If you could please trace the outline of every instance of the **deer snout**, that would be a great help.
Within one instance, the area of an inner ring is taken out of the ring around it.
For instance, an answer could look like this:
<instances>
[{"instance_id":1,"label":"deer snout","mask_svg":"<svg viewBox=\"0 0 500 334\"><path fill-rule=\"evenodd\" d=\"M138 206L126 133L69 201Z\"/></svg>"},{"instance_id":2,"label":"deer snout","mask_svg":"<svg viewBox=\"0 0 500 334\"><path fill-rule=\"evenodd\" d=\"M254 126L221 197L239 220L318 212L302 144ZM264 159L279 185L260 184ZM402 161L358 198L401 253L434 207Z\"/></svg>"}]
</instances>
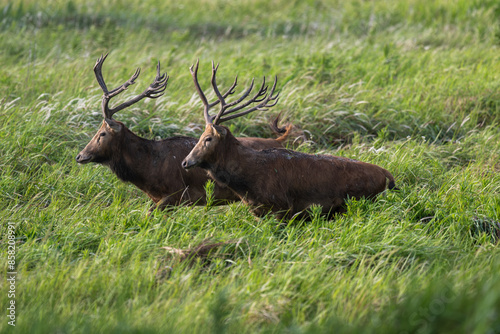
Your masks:
<instances>
[{"instance_id":1,"label":"deer snout","mask_svg":"<svg viewBox=\"0 0 500 334\"><path fill-rule=\"evenodd\" d=\"M88 155L85 155L81 153L79 153L75 158L77 163L84 164L90 162L90 161L92 157Z\"/></svg>"},{"instance_id":2,"label":"deer snout","mask_svg":"<svg viewBox=\"0 0 500 334\"><path fill-rule=\"evenodd\" d=\"M197 165L197 162L190 158L190 156L188 156L182 161L181 165L184 169L188 169L193 167Z\"/></svg>"}]
</instances>

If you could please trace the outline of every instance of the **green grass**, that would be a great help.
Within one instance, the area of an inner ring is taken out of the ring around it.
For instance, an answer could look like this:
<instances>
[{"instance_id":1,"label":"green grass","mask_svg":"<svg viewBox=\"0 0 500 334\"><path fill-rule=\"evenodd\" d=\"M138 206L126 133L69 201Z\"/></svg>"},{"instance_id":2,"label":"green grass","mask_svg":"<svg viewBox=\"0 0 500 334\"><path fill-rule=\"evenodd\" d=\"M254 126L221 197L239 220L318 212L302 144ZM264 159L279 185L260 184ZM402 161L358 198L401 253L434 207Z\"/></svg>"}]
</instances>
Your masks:
<instances>
[{"instance_id":1,"label":"green grass","mask_svg":"<svg viewBox=\"0 0 500 334\"><path fill-rule=\"evenodd\" d=\"M497 226L500 221L500 6L497 1L398 0L390 1L212 1L45 1L29 1L0 3L0 215L1 219L0 266L7 273L7 222L16 223L16 329L7 324L8 284L0 283L0 299L3 310L0 332L39 333L194 333L331 333L491 333L500 331L500 267ZM278 111L306 135L298 150L339 155L379 164L394 174L401 192L389 192L375 201L349 201L347 213L329 221L318 216L311 222L295 221L283 229L273 217L257 219L241 203L223 207L182 207L146 218L150 200L133 186L119 181L106 167L76 164L74 158L98 129L101 120L99 88L91 71L97 57L110 51L102 73L109 87L118 86L141 66L141 76L120 100L139 93L151 82L158 59L171 77L164 97L143 101L115 115L136 133L147 138L201 134L202 112L187 68L200 58L200 83L208 92L211 59L221 63L217 82L226 87L238 73L241 91L253 77L279 78L280 102L269 112L258 112L230 122L230 129L239 136L271 136L266 123ZM207 240L226 243L205 257L183 262L165 248L189 249Z\"/></svg>"}]
</instances>

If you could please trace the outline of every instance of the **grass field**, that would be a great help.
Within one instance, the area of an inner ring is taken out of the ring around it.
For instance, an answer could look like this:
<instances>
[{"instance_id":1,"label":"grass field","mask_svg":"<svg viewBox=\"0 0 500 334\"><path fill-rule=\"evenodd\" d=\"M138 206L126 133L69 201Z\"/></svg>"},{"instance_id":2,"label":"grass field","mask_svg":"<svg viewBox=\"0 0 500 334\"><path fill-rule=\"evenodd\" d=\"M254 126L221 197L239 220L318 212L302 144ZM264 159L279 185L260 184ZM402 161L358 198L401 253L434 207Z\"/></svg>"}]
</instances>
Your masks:
<instances>
[{"instance_id":1,"label":"grass field","mask_svg":"<svg viewBox=\"0 0 500 334\"><path fill-rule=\"evenodd\" d=\"M500 216L500 2L493 0L296 1L292 0L192 0L60 1L26 0L0 3L0 208L1 226L0 267L8 273L8 223L15 224L16 298L8 297L10 284L3 278L0 286L1 314L0 332L39 333L486 333L500 332L500 266L498 241ZM203 123L202 110L187 68L199 58L201 86L209 86L210 60L221 63L217 82L226 88L238 73L241 90L255 78L278 76L281 100L273 109L229 122L230 129L238 136L273 136L266 123L279 111L307 136L296 149L301 151L327 153L375 163L391 171L401 192L389 192L375 201L348 201L347 213L330 222L316 215L312 222L295 221L283 229L272 216L258 220L241 204L217 207L180 207L168 213L157 212L148 220L149 199L132 185L120 182L108 168L95 165L77 165L74 158L96 132L102 120L100 108L101 93L91 69L99 55L110 51L102 73L110 88L128 79L137 66L143 68L140 78L118 100L140 93L152 80L158 59L171 78L165 95L156 100L146 100L114 115L134 132L146 138L180 135L200 136ZM202 258L183 262L165 247L188 249L206 241L229 242ZM8 304L15 299L16 327L8 325Z\"/></svg>"}]
</instances>

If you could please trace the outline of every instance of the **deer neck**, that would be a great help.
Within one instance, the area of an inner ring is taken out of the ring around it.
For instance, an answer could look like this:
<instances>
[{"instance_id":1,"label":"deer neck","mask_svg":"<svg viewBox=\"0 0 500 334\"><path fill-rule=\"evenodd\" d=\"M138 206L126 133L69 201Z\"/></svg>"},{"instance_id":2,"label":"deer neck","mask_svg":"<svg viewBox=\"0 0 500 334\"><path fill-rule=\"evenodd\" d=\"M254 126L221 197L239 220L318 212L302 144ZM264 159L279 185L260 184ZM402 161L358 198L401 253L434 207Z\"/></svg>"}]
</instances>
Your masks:
<instances>
[{"instance_id":1,"label":"deer neck","mask_svg":"<svg viewBox=\"0 0 500 334\"><path fill-rule=\"evenodd\" d=\"M251 158L251 154L253 150L242 145L233 135L227 137L221 150L219 150L214 161L210 165L209 174L220 186L233 188L235 186L245 180L245 173L246 169L251 168L254 162Z\"/></svg>"},{"instance_id":2,"label":"deer neck","mask_svg":"<svg viewBox=\"0 0 500 334\"><path fill-rule=\"evenodd\" d=\"M123 128L124 133L122 137L114 151L112 158L108 165L111 170L115 173L118 178L124 181L130 182L141 188L141 184L144 183L150 173L148 166L151 159L154 148L153 141L142 138L136 135L126 128Z\"/></svg>"}]
</instances>

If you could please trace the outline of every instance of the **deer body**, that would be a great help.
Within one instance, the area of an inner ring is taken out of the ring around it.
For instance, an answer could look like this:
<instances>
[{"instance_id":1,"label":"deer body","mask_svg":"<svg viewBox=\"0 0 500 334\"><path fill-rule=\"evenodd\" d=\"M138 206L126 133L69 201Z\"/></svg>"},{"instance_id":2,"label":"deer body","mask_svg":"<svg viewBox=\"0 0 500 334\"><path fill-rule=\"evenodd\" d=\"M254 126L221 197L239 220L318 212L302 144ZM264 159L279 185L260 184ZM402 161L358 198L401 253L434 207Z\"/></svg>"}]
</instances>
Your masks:
<instances>
[{"instance_id":1,"label":"deer body","mask_svg":"<svg viewBox=\"0 0 500 334\"><path fill-rule=\"evenodd\" d=\"M348 198L373 198L386 189L388 178L390 190L395 187L393 176L386 170L376 165L339 157L324 155L313 155L282 149L269 149L257 151L242 145L230 132L226 127L209 124L195 147L183 162L183 167L188 168L198 166L206 170L219 186L231 188L242 200L251 206L256 214L260 216L272 211L280 218L288 219L297 214L307 218L308 213L304 211L313 205L321 205L323 214L329 215L343 210L344 201Z\"/></svg>"}]
</instances>

